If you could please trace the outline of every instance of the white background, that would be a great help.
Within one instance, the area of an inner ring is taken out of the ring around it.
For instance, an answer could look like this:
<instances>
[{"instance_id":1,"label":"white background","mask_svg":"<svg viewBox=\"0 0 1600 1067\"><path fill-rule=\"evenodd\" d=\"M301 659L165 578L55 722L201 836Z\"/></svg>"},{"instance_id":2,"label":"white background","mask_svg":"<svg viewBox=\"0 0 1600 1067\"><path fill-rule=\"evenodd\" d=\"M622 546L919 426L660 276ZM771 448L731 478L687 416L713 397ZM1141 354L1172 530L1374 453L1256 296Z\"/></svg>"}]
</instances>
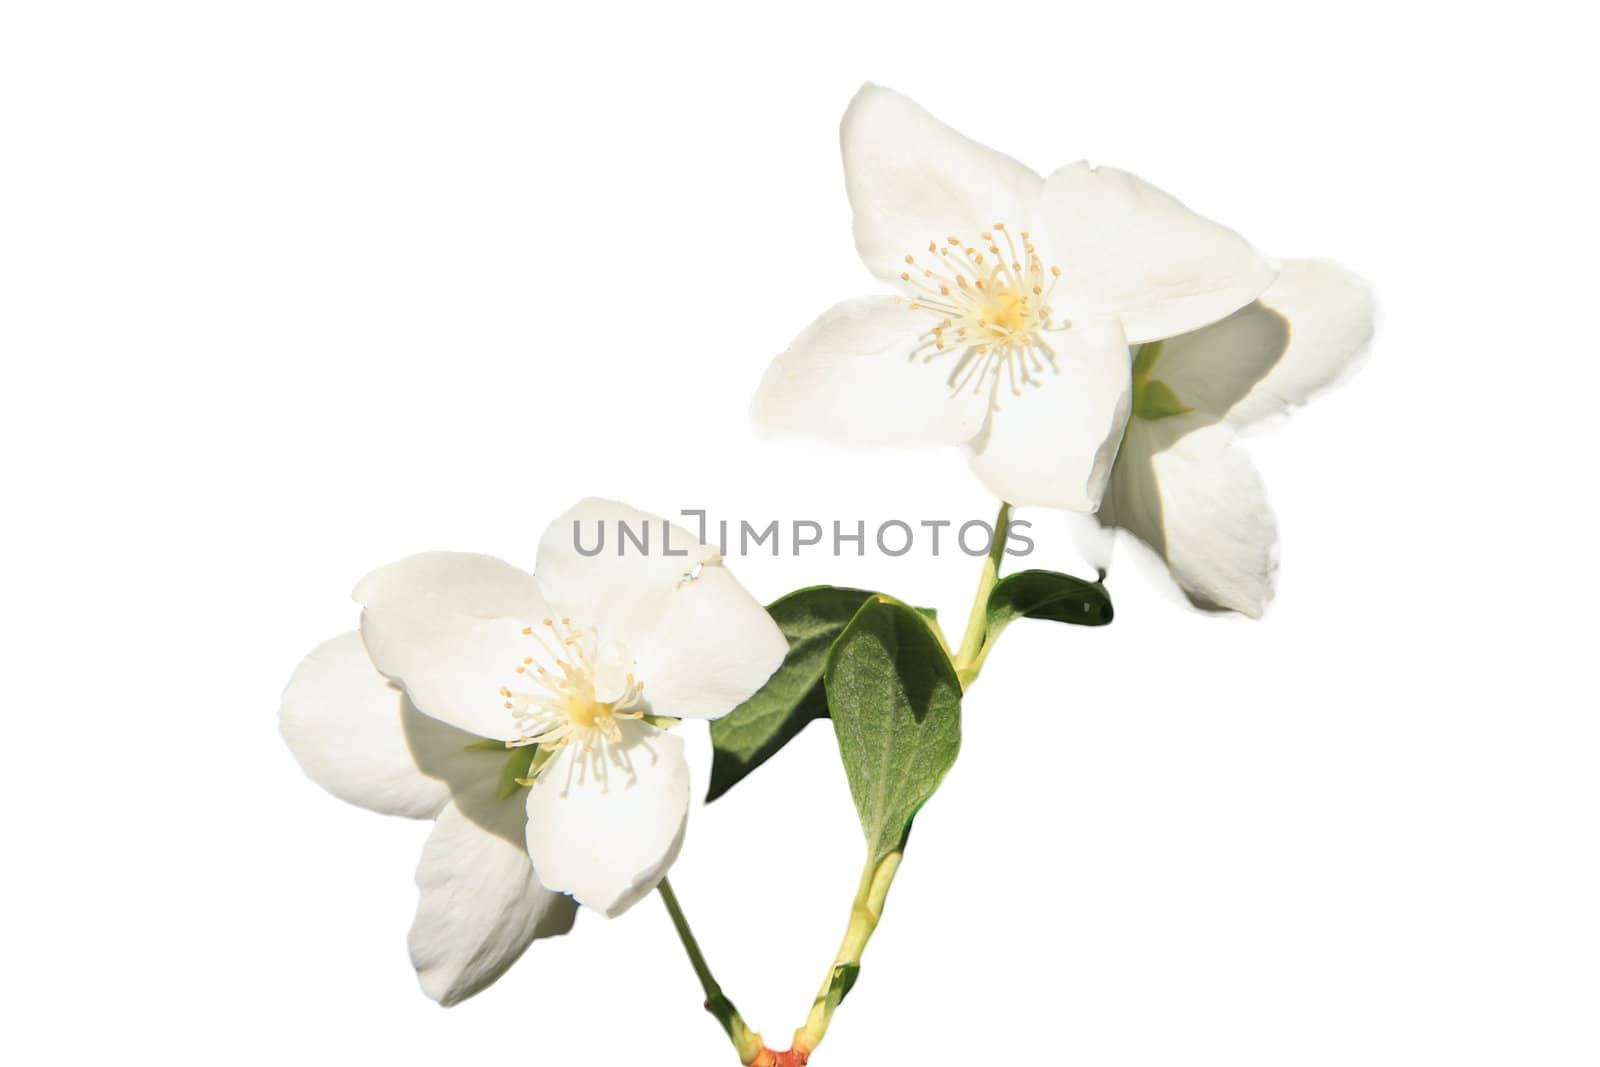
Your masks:
<instances>
[{"instance_id":1,"label":"white background","mask_svg":"<svg viewBox=\"0 0 1600 1067\"><path fill-rule=\"evenodd\" d=\"M344 807L303 778L276 734L276 695L302 653L355 621L347 591L367 569L420 549L479 549L528 565L544 522L587 493L737 518L988 518L993 508L954 453L865 454L756 441L745 408L766 361L828 303L875 288L853 253L835 140L839 113L864 78L905 90L956 127L1044 171L1081 157L1132 169L1275 254L1337 258L1375 283L1383 313L1370 364L1351 383L1248 447L1265 472L1284 531L1281 595L1263 623L1195 615L1126 548L1110 575L1119 621L1101 632L1018 624L968 698L962 758L920 821L883 925L818 1063L1570 1065L1600 1063L1600 738L1593 678L1594 156L1590 38L1554 5L1260 4L1055 4L723 8L372 3L8 4L0 18L0 427L4 452L5 859L0 1044L9 1063L73 1063L146 1053L174 1063L732 1063L656 900L533 949L499 985L450 1012L423 999L405 957L415 859L427 828ZM695 815L674 880L727 991L777 1046L800 1021L841 933L860 858L858 831L828 727L819 725L729 798ZM734 569L763 600L814 581L875 585L962 621L977 564L919 553L903 558L745 558ZM1041 547L1032 564L1083 569L1057 516L1028 512Z\"/></svg>"}]
</instances>

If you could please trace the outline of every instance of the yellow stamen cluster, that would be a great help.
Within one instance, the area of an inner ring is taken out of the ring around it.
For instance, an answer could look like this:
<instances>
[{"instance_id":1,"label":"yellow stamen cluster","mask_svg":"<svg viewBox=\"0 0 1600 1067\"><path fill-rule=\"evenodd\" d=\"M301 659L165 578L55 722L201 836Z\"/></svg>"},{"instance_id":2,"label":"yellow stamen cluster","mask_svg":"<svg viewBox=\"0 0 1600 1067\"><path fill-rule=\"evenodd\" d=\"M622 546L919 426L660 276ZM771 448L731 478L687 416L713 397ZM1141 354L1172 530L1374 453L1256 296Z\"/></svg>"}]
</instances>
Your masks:
<instances>
[{"instance_id":1,"label":"yellow stamen cluster","mask_svg":"<svg viewBox=\"0 0 1600 1067\"><path fill-rule=\"evenodd\" d=\"M929 242L927 263L908 253L900 279L910 290L909 309L934 316L938 323L922 336L911 357L929 363L949 349L959 353L946 381L954 394L971 385L974 394L987 390L993 402L1003 375L1015 396L1047 369L1057 370L1055 353L1043 335L1069 328L1071 322L1052 323L1049 300L1062 270L1057 266L1045 267L1027 231L1019 232L1021 249L1004 223L996 222L992 230L980 233L980 242L971 245L954 235Z\"/></svg>"},{"instance_id":2,"label":"yellow stamen cluster","mask_svg":"<svg viewBox=\"0 0 1600 1067\"><path fill-rule=\"evenodd\" d=\"M505 708L511 712L520 736L507 747L537 746L551 751L566 745L579 745L586 754L622 743L621 721L642 719L644 715L643 684L630 673L626 676L623 692L613 700L601 701L597 698L597 646L595 633L576 627L568 617L557 620L545 618L539 627L525 627L521 633L533 640L532 654L524 656L514 669L519 687L503 686L498 690ZM523 680L532 684L527 690L519 688Z\"/></svg>"}]
</instances>

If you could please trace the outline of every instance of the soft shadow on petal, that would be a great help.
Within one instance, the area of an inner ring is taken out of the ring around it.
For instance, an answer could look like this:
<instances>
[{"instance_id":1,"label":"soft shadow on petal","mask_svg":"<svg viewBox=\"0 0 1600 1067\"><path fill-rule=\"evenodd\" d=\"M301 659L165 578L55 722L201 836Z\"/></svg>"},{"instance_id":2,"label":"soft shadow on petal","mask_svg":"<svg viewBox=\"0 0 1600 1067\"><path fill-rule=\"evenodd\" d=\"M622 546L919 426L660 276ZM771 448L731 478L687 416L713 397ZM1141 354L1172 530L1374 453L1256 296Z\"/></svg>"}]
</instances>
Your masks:
<instances>
[{"instance_id":1,"label":"soft shadow on petal","mask_svg":"<svg viewBox=\"0 0 1600 1067\"><path fill-rule=\"evenodd\" d=\"M963 393L954 396L947 380L954 356L927 361L915 351L936 320L889 296L854 299L834 306L815 321L769 366L752 405L753 420L764 429L846 445L870 446L951 445L967 442L982 428L985 410L982 398Z\"/></svg>"},{"instance_id":2,"label":"soft shadow on petal","mask_svg":"<svg viewBox=\"0 0 1600 1067\"><path fill-rule=\"evenodd\" d=\"M432 552L410 557L374 571L358 584L353 597L363 605L361 632L372 662L387 676L403 685L419 711L481 737L508 740L519 736L498 689L514 679L514 671L528 648L521 629L537 623L550 612L532 576L493 557L464 553Z\"/></svg>"},{"instance_id":3,"label":"soft shadow on petal","mask_svg":"<svg viewBox=\"0 0 1600 1067\"><path fill-rule=\"evenodd\" d=\"M1018 231L1029 229L1043 183L1039 175L1015 160L959 134L900 93L868 83L855 95L841 122L841 143L847 190L853 211L855 241L864 263L878 278L894 283L904 269L904 256L925 251L930 241L953 235L968 243L977 243L979 233L1002 221Z\"/></svg>"},{"instance_id":4,"label":"soft shadow on petal","mask_svg":"<svg viewBox=\"0 0 1600 1067\"><path fill-rule=\"evenodd\" d=\"M1258 300L1218 322L1197 331L1161 342L1160 352L1151 368L1152 378L1166 383L1183 404L1193 408L1206 424L1221 421L1279 365L1289 345L1290 323L1284 316ZM1200 425L1199 419L1182 425Z\"/></svg>"},{"instance_id":5,"label":"soft shadow on petal","mask_svg":"<svg viewBox=\"0 0 1600 1067\"><path fill-rule=\"evenodd\" d=\"M1315 394L1343 380L1357 365L1373 333L1374 311L1371 290L1357 277L1336 264L1307 260L1285 261L1277 281L1257 301L1212 326L1165 341L1153 376L1167 382L1185 403L1238 428L1256 425L1303 405Z\"/></svg>"},{"instance_id":6,"label":"soft shadow on petal","mask_svg":"<svg viewBox=\"0 0 1600 1067\"><path fill-rule=\"evenodd\" d=\"M663 519L616 502L591 498L583 501L552 523L541 540L537 575L553 607L582 625L596 627L602 641L619 641L631 656L653 712L678 717L714 718L731 710L758 689L783 661L788 644L760 602L741 586L710 546L700 543L692 533ZM584 555L603 540L605 544L595 555Z\"/></svg>"},{"instance_id":7,"label":"soft shadow on petal","mask_svg":"<svg viewBox=\"0 0 1600 1067\"><path fill-rule=\"evenodd\" d=\"M685 832L689 795L689 775L680 738L637 721L623 725L624 741L590 753L568 744L527 791L527 850L540 879L552 887L572 894L582 905L614 918L652 891L679 853Z\"/></svg>"},{"instance_id":8,"label":"soft shadow on petal","mask_svg":"<svg viewBox=\"0 0 1600 1067\"><path fill-rule=\"evenodd\" d=\"M416 712L400 689L379 673L369 660L359 634L353 631L322 643L300 663L284 692L280 721L281 733L306 774L338 798L378 812L417 818L433 818L449 799L449 781L485 768L484 754L467 750L478 738Z\"/></svg>"},{"instance_id":9,"label":"soft shadow on petal","mask_svg":"<svg viewBox=\"0 0 1600 1067\"><path fill-rule=\"evenodd\" d=\"M1340 383L1357 369L1375 330L1375 308L1371 290L1363 280L1335 263L1311 260L1285 261L1276 282L1262 296L1260 303L1289 322L1289 335L1284 353L1225 417L1238 428L1258 424L1305 404L1317 393Z\"/></svg>"},{"instance_id":10,"label":"soft shadow on petal","mask_svg":"<svg viewBox=\"0 0 1600 1067\"><path fill-rule=\"evenodd\" d=\"M1189 332L1219 320L1258 297L1274 279L1275 268L1236 233L1193 212L1167 194L1127 172L1080 162L1057 170L1046 181L1040 209L1040 253L1064 270L1053 301L1068 318L1114 316L1122 320L1130 342L1136 344Z\"/></svg>"},{"instance_id":11,"label":"soft shadow on petal","mask_svg":"<svg viewBox=\"0 0 1600 1067\"><path fill-rule=\"evenodd\" d=\"M1058 373L1043 372L1039 384L1025 387L1013 396L1002 382L998 409L992 413L984 433L974 443L971 467L986 487L996 496L1017 506L1040 506L1092 513L1099 505L1129 410L1131 360L1122 330L1114 320L1082 324L1050 339L1056 350Z\"/></svg>"},{"instance_id":12,"label":"soft shadow on petal","mask_svg":"<svg viewBox=\"0 0 1600 1067\"><path fill-rule=\"evenodd\" d=\"M453 802L443 808L424 848L415 876L421 897L408 940L411 957L424 991L446 1007L477 993L498 979L535 939L565 934L573 925L577 907L571 898L545 889L536 878L524 844L525 806L520 795L499 801L493 780L457 794Z\"/></svg>"},{"instance_id":13,"label":"soft shadow on petal","mask_svg":"<svg viewBox=\"0 0 1600 1067\"><path fill-rule=\"evenodd\" d=\"M1128 428L1099 517L1102 523L1129 531L1165 560L1172 578L1197 607L1207 610L1230 610L1259 618L1273 594L1277 565L1277 527L1260 475L1246 454L1232 445L1233 429L1194 413L1150 421L1135 418Z\"/></svg>"}]
</instances>

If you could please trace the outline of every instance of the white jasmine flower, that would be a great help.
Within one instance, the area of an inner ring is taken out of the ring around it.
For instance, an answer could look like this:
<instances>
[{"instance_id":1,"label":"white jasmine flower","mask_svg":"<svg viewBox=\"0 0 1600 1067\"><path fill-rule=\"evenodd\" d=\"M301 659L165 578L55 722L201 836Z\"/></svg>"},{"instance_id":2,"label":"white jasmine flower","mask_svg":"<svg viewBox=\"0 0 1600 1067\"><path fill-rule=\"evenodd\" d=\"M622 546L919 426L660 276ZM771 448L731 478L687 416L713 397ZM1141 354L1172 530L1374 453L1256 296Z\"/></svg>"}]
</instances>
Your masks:
<instances>
[{"instance_id":1,"label":"white jasmine flower","mask_svg":"<svg viewBox=\"0 0 1600 1067\"><path fill-rule=\"evenodd\" d=\"M535 939L568 932L577 910L572 898L545 889L534 875L524 842L525 808L521 798L500 798L499 776L507 754L471 748L480 739L423 715L373 667L356 632L323 643L301 662L285 691L280 721L284 738L308 775L340 799L386 814L436 820L415 875L421 898L409 938L411 956L425 993L445 1005L454 1004L493 983Z\"/></svg>"},{"instance_id":2,"label":"white jasmine flower","mask_svg":"<svg viewBox=\"0 0 1600 1067\"><path fill-rule=\"evenodd\" d=\"M963 137L896 92L867 84L843 116L841 141L856 244L866 267L901 293L846 301L825 312L771 365L754 400L754 417L766 427L851 445L968 445L974 472L995 495L1013 503L1092 511L1098 505L1128 412L1131 345L1173 336L1213 323L1255 299L1271 281L1275 270L1238 235L1189 211L1175 200L1129 173L1076 162L1043 178L1019 162Z\"/></svg>"},{"instance_id":3,"label":"white jasmine flower","mask_svg":"<svg viewBox=\"0 0 1600 1067\"><path fill-rule=\"evenodd\" d=\"M586 499L545 531L534 576L490 556L429 552L380 568L359 583L354 596L363 606L361 631L324 643L301 663L285 692L281 720L284 736L307 774L338 797L379 812L437 820L416 875L422 898L410 939L413 960L427 994L448 1005L494 982L534 938L567 932L573 922L573 900L613 917L652 891L679 853L687 817L689 785L682 740L658 726L665 718L716 718L756 692L783 660L788 643L761 605L740 586L711 549L677 526L616 503ZM648 533L647 552L619 539L619 524ZM604 526L606 546L590 557L576 550L579 526L587 549Z\"/></svg>"},{"instance_id":4,"label":"white jasmine flower","mask_svg":"<svg viewBox=\"0 0 1600 1067\"><path fill-rule=\"evenodd\" d=\"M1141 349L1136 360L1133 410L1097 521L1128 531L1163 557L1174 580L1197 606L1260 616L1273 594L1277 560L1276 522L1257 469L1233 441L1239 433L1301 405L1348 370L1373 333L1373 303L1366 285L1336 264L1289 260L1262 298L1212 326Z\"/></svg>"}]
</instances>

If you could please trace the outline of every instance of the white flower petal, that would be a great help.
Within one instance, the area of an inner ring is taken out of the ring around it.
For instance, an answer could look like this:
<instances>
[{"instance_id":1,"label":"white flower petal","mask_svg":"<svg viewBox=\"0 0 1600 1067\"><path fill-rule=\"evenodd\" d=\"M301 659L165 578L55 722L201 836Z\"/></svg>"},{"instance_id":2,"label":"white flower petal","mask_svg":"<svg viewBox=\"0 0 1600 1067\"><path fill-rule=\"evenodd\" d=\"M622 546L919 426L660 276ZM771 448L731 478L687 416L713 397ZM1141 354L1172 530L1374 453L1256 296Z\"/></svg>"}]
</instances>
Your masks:
<instances>
[{"instance_id":1,"label":"white flower petal","mask_svg":"<svg viewBox=\"0 0 1600 1067\"><path fill-rule=\"evenodd\" d=\"M1284 317L1257 300L1215 324L1162 342L1150 370L1151 379L1165 383L1180 402L1205 416L1209 422L1224 421L1232 409L1245 399L1282 358L1289 344L1290 325ZM1141 347L1141 354L1148 359L1150 350Z\"/></svg>"},{"instance_id":2,"label":"white flower petal","mask_svg":"<svg viewBox=\"0 0 1600 1067\"><path fill-rule=\"evenodd\" d=\"M909 99L887 88L866 84L851 102L841 122L841 142L847 190L854 214L854 237L863 262L877 277L894 283L904 268L904 256L923 252L931 241L953 235L971 243L998 221L1020 231L1028 229L1043 184L1040 176L1017 161L973 141L945 125Z\"/></svg>"},{"instance_id":3,"label":"white flower petal","mask_svg":"<svg viewBox=\"0 0 1600 1067\"><path fill-rule=\"evenodd\" d=\"M513 673L528 645L520 630L551 614L532 576L493 557L463 553L432 552L410 557L374 571L359 583L353 597L363 605L361 632L372 661L385 675L403 685L415 706L426 714L483 738L514 740L519 734L498 690L515 679Z\"/></svg>"},{"instance_id":4,"label":"white flower petal","mask_svg":"<svg viewBox=\"0 0 1600 1067\"><path fill-rule=\"evenodd\" d=\"M689 798L689 773L680 738L640 722L622 723L623 741L587 752L569 743L554 757L528 791L526 844L539 878L547 885L573 895L580 903L611 918L617 916L653 890L677 856L684 838Z\"/></svg>"},{"instance_id":5,"label":"white flower petal","mask_svg":"<svg viewBox=\"0 0 1600 1067\"><path fill-rule=\"evenodd\" d=\"M1040 210L1040 253L1049 263L1059 265L1063 272L1053 303L1069 318L1119 316L1132 344L1174 336L1211 324L1257 298L1274 279L1274 267L1237 234L1188 210L1172 197L1131 174L1108 167L1093 168L1082 162L1058 169L1046 180Z\"/></svg>"},{"instance_id":6,"label":"white flower petal","mask_svg":"<svg viewBox=\"0 0 1600 1067\"><path fill-rule=\"evenodd\" d=\"M991 414L985 433L975 443L970 465L987 488L999 498L1016 505L1038 505L1088 513L1098 507L1128 412L1131 372L1129 351L1121 327L1114 320L1084 323L1051 338L1059 373L1043 372L1038 385L1026 386L1013 396L1002 379L999 409Z\"/></svg>"},{"instance_id":7,"label":"white flower petal","mask_svg":"<svg viewBox=\"0 0 1600 1067\"><path fill-rule=\"evenodd\" d=\"M1259 618L1272 596L1277 565L1277 528L1259 473L1243 451L1232 446L1233 428L1225 423L1210 423L1198 412L1149 421L1136 418L1130 423L1100 515L1101 522L1128 530L1166 560L1172 578L1197 606L1208 609L1228 609Z\"/></svg>"},{"instance_id":8,"label":"white flower petal","mask_svg":"<svg viewBox=\"0 0 1600 1067\"><path fill-rule=\"evenodd\" d=\"M1314 394L1340 381L1356 364L1375 328L1372 292L1362 280L1336 264L1308 259L1285 261L1278 278L1256 303L1205 329L1165 342L1155 376L1167 381L1185 403L1214 413L1240 428L1272 419L1306 403Z\"/></svg>"},{"instance_id":9,"label":"white flower petal","mask_svg":"<svg viewBox=\"0 0 1600 1067\"><path fill-rule=\"evenodd\" d=\"M597 701L604 703L612 703L620 699L627 690L629 677L637 673L636 662L625 646L619 641L606 641L598 646L595 661L594 696Z\"/></svg>"},{"instance_id":10,"label":"white flower petal","mask_svg":"<svg viewBox=\"0 0 1600 1067\"><path fill-rule=\"evenodd\" d=\"M283 694L280 721L282 734L305 773L335 796L373 811L415 818L433 818L449 799L450 782L463 780L476 773L495 773L494 754L467 749L478 739L416 711L399 688L389 682L370 662L358 632L353 631L322 643L299 664Z\"/></svg>"},{"instance_id":11,"label":"white flower petal","mask_svg":"<svg viewBox=\"0 0 1600 1067\"><path fill-rule=\"evenodd\" d=\"M678 525L619 503L591 498L583 501L549 526L540 544L537 576L552 606L582 625L597 627L602 641L620 641L633 657L653 712L678 717L714 718L727 713L761 687L787 654L787 642L762 605L736 581L712 548ZM582 554L598 545L603 530L604 546L593 557ZM622 526L634 531L634 539L623 539Z\"/></svg>"},{"instance_id":12,"label":"white flower petal","mask_svg":"<svg viewBox=\"0 0 1600 1067\"><path fill-rule=\"evenodd\" d=\"M925 363L914 352L934 320L889 296L854 299L834 306L815 321L769 366L752 404L752 417L763 428L842 444L863 446L950 445L967 442L982 428L985 411L983 399L964 392L954 396L948 383L948 360Z\"/></svg>"},{"instance_id":13,"label":"white flower petal","mask_svg":"<svg viewBox=\"0 0 1600 1067\"><path fill-rule=\"evenodd\" d=\"M524 843L526 815L524 797L498 799L497 784L493 778L457 795L454 803L445 805L425 846L415 877L421 896L408 941L411 957L425 993L447 1007L486 988L517 960L534 939L568 933L577 911L572 899L544 888L535 876Z\"/></svg>"}]
</instances>

